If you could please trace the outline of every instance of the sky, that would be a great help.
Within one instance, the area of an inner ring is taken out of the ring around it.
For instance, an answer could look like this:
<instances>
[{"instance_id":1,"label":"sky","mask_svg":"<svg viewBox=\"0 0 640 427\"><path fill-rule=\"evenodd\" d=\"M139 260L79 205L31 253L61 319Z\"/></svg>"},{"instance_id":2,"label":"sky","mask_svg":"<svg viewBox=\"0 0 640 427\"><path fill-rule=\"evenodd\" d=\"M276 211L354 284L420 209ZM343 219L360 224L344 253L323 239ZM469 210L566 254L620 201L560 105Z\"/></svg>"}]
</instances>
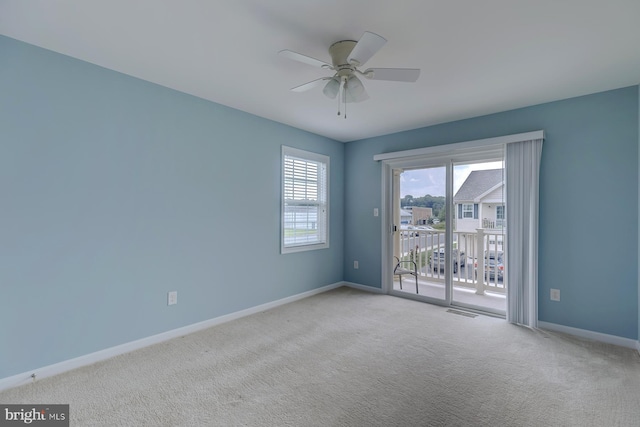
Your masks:
<instances>
[{"instance_id":1,"label":"sky","mask_svg":"<svg viewBox=\"0 0 640 427\"><path fill-rule=\"evenodd\" d=\"M445 196L445 167L423 169L409 170L402 173L400 177L400 189L401 197L408 195L416 197L421 197L429 194L433 196ZM467 164L454 166L454 195L469 175L471 171L501 168L503 162L486 162L488 163Z\"/></svg>"}]
</instances>

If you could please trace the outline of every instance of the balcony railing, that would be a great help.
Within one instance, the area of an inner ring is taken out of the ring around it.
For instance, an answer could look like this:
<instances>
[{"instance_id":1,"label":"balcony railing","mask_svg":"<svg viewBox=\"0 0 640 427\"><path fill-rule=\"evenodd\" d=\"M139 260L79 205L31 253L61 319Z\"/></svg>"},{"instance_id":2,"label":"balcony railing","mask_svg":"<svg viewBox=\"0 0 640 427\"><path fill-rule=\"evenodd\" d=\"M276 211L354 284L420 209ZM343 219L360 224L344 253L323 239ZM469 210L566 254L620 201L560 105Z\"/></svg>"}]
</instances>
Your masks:
<instances>
[{"instance_id":1,"label":"balcony railing","mask_svg":"<svg viewBox=\"0 0 640 427\"><path fill-rule=\"evenodd\" d=\"M486 218L482 220L482 225L483 229L488 230L493 230L504 229L506 226L506 220L502 219L497 219L493 220L487 219Z\"/></svg>"},{"instance_id":2,"label":"balcony railing","mask_svg":"<svg viewBox=\"0 0 640 427\"><path fill-rule=\"evenodd\" d=\"M439 256L442 252L445 261L452 252L453 285L461 287L475 289L477 294L482 294L486 291L505 293L506 267L502 262L506 241L504 232L491 230L479 229L475 232L453 232L453 249L448 253L444 253L445 241L445 232L440 230L425 230L415 229L400 235L400 250L401 259L415 261L417 266L420 278L430 282L437 282L444 283L445 277L445 264Z\"/></svg>"}]
</instances>

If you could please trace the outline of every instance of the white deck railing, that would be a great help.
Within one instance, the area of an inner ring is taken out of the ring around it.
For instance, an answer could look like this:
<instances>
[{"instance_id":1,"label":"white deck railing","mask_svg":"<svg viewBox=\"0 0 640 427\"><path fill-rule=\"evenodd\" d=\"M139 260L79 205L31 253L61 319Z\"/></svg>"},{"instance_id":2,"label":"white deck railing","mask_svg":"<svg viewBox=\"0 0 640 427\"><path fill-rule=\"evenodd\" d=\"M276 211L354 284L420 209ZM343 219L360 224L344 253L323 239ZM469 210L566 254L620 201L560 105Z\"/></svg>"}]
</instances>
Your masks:
<instances>
[{"instance_id":1,"label":"white deck railing","mask_svg":"<svg viewBox=\"0 0 640 427\"><path fill-rule=\"evenodd\" d=\"M504 230L497 231L491 230L477 229L477 232L453 232L453 285L475 289L477 294L482 294L486 291L505 293L506 265L495 263L491 266L488 262L488 253L506 252ZM433 251L445 246L445 230L426 230L414 229L400 237L401 260L415 260L420 278L433 282L439 282L444 283L445 276L444 263L440 264L438 257L433 257ZM487 274L482 274L485 268L487 264Z\"/></svg>"},{"instance_id":2,"label":"white deck railing","mask_svg":"<svg viewBox=\"0 0 640 427\"><path fill-rule=\"evenodd\" d=\"M506 226L506 221L503 219L497 219L493 220L487 219L486 218L482 220L482 226L485 231L489 230L493 231L497 230L501 230L505 228Z\"/></svg>"}]
</instances>

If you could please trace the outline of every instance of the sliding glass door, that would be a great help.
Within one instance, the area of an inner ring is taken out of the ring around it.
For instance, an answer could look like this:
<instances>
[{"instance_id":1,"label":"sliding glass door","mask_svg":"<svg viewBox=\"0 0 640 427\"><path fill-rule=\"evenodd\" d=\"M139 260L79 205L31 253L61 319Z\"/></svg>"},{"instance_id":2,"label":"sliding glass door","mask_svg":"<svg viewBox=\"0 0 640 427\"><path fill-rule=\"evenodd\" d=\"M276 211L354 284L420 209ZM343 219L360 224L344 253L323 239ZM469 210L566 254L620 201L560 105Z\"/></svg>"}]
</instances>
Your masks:
<instances>
[{"instance_id":1,"label":"sliding glass door","mask_svg":"<svg viewBox=\"0 0 640 427\"><path fill-rule=\"evenodd\" d=\"M446 257L446 186L447 166L436 166L406 170L394 169L394 222L395 230L393 242L393 266L394 272L393 289L399 293L413 294L443 302L447 300L446 285L447 270L445 265Z\"/></svg>"},{"instance_id":2,"label":"sliding glass door","mask_svg":"<svg viewBox=\"0 0 640 427\"><path fill-rule=\"evenodd\" d=\"M474 153L470 156L442 156L436 159L411 160L388 170L391 190L387 192L389 198L391 238L386 240L389 247L387 288L391 294L447 305L464 307L504 315L506 306L505 210L504 189L504 161L495 151L487 153Z\"/></svg>"},{"instance_id":3,"label":"sliding glass door","mask_svg":"<svg viewBox=\"0 0 640 427\"><path fill-rule=\"evenodd\" d=\"M504 167L502 160L496 161L481 161L474 163L466 162L453 164L453 185L454 189L452 219L454 242L453 255L465 265L454 273L452 291L452 305L467 306L486 311L504 314L506 310L506 287L505 228Z\"/></svg>"}]
</instances>

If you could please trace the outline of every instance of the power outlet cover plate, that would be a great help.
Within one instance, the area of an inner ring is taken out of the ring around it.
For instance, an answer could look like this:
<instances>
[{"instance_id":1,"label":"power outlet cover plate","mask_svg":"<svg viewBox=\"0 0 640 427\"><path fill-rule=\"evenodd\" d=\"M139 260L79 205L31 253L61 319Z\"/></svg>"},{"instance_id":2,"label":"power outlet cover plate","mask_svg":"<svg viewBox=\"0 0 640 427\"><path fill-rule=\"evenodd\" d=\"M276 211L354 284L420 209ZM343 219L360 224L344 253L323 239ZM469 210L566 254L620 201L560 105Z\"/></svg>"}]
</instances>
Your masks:
<instances>
[{"instance_id":1,"label":"power outlet cover plate","mask_svg":"<svg viewBox=\"0 0 640 427\"><path fill-rule=\"evenodd\" d=\"M168 292L167 304L169 305L173 305L177 304L177 291L170 291L172 292Z\"/></svg>"}]
</instances>

